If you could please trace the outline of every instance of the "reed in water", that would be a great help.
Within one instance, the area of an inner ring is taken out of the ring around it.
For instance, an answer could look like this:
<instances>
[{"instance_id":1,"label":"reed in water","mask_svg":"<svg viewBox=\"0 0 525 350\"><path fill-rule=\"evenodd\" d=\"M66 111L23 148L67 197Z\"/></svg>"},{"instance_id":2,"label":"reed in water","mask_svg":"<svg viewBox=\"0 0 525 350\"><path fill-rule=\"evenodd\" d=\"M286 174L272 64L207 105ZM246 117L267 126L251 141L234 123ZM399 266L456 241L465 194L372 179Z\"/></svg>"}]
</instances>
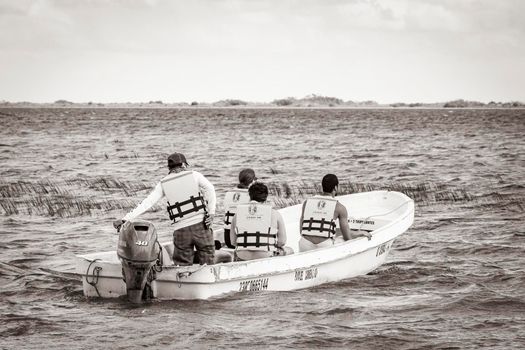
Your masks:
<instances>
[{"instance_id":1,"label":"reed in water","mask_svg":"<svg viewBox=\"0 0 525 350\"><path fill-rule=\"evenodd\" d=\"M151 189L152 184L138 181L124 181L111 177L100 177L93 179L78 179L61 181L45 180L33 182L27 181L5 182L0 184L0 214L5 216L21 214L63 217L72 217L88 215L115 210L127 210L135 206L140 197ZM456 188L446 184L428 182L424 183L358 183L347 181L342 181L339 186L339 195L378 190L386 190L402 192L415 200L418 206L431 204L468 203L485 206L498 205L514 206L522 211L524 206L523 199L518 196L495 191L489 195L478 196L463 188ZM277 208L281 208L301 203L308 197L321 192L320 185L313 182L283 183L269 182L268 186L271 199ZM152 209L156 211L163 210L162 205L157 205ZM222 210L220 200L218 210Z\"/></svg>"}]
</instances>

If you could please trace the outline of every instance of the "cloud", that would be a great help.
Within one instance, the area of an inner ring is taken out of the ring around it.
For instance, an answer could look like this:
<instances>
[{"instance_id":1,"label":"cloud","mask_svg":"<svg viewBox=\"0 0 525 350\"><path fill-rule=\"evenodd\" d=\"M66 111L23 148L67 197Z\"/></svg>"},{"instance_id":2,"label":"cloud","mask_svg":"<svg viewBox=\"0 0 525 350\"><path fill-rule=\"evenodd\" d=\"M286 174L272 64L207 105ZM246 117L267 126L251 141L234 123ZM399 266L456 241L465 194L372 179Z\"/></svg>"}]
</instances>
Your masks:
<instances>
[{"instance_id":1,"label":"cloud","mask_svg":"<svg viewBox=\"0 0 525 350\"><path fill-rule=\"evenodd\" d=\"M150 82L159 94L163 89L189 91L209 96L227 93L234 97L252 91L250 96L291 95L296 91L308 93L326 90L345 98L355 98L359 94L366 94L365 99L392 95L408 89L400 85L420 86L424 84L445 91L447 82L460 75L469 80L493 90L504 81L515 90L525 78L525 49L521 43L525 32L525 22L521 17L525 10L525 1L461 0L298 0L284 1L200 0L190 1L146 0L92 0L76 1L56 0L12 1L0 0L0 75L12 77L0 83L0 93L15 91L21 95L29 90L21 77L31 75L41 80L47 89L61 89L49 72L63 76L60 72L67 71L71 79L64 78L62 86L83 84L82 93L88 92L87 86L100 90L94 77L97 72L103 72L98 79L106 78L108 91L131 91L121 82L129 82L131 75L138 80ZM513 66L513 75L502 66ZM409 89L414 94L425 89ZM132 96L137 96L142 92L133 90ZM86 74L78 73L79 66Z\"/></svg>"},{"instance_id":2,"label":"cloud","mask_svg":"<svg viewBox=\"0 0 525 350\"><path fill-rule=\"evenodd\" d=\"M0 42L1 47L64 49L70 47L75 50L81 48L107 50L155 50L171 52L184 48L199 50L199 47L208 46L212 49L243 47L261 45L306 45L308 40L330 42L331 37L357 36L365 33L372 35L381 32L419 32L449 34L481 34L517 43L525 31L525 23L520 18L525 8L525 2L517 0L499 1L404 0L304 1L246 1L234 0L182 1L140 0L120 1L99 0L83 1L23 0L0 2L0 15L2 19Z\"/></svg>"}]
</instances>

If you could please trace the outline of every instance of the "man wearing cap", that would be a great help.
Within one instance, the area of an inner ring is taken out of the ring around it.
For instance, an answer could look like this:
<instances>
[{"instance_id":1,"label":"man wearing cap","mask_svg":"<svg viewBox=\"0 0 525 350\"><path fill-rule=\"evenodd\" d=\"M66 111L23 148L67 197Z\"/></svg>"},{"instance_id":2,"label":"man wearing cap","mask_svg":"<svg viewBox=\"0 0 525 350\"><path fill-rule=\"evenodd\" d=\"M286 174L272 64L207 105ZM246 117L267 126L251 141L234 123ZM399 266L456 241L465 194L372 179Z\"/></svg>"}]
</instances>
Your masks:
<instances>
[{"instance_id":1,"label":"man wearing cap","mask_svg":"<svg viewBox=\"0 0 525 350\"><path fill-rule=\"evenodd\" d=\"M300 229L301 237L299 241L299 251L306 251L330 246L353 238L349 226L347 208L334 198L337 194L339 182L337 176L333 174L326 174L322 180L322 184L323 194L308 199L303 203L300 221ZM336 221L339 221L339 225L342 236L336 235ZM370 233L363 231L359 234L366 236L369 240L371 237Z\"/></svg>"},{"instance_id":2,"label":"man wearing cap","mask_svg":"<svg viewBox=\"0 0 525 350\"><path fill-rule=\"evenodd\" d=\"M250 168L246 168L241 170L238 176L239 182L235 189L229 191L225 194L224 203L223 201L225 211L224 222L224 234L223 241L228 248L235 248L231 241L230 232L232 219L235 215L237 206L241 204L245 204L250 202L250 198L248 193L248 189L257 179L254 170ZM217 238L221 241L221 236Z\"/></svg>"},{"instance_id":3,"label":"man wearing cap","mask_svg":"<svg viewBox=\"0 0 525 350\"><path fill-rule=\"evenodd\" d=\"M216 198L214 186L199 172L187 169L188 164L184 155L180 153L173 153L168 158L169 174L158 183L153 190L139 205L120 220L114 221L114 226L118 228L123 221L132 220L148 210L160 200L165 197L168 203L167 209L169 217L173 222L174 234L173 232L174 245L173 260L175 265L192 265L194 260L194 247L197 252L200 264L213 264L215 251L213 235L211 228L216 205Z\"/></svg>"}]
</instances>

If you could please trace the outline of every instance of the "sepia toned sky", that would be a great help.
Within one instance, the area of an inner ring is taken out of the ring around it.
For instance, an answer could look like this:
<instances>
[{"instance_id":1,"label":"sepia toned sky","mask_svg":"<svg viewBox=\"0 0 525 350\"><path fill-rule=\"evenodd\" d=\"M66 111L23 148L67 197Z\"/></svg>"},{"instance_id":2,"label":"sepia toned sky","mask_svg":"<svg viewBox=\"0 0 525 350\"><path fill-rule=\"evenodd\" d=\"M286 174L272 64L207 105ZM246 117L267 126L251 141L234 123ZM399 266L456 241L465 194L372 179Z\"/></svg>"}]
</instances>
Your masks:
<instances>
[{"instance_id":1,"label":"sepia toned sky","mask_svg":"<svg viewBox=\"0 0 525 350\"><path fill-rule=\"evenodd\" d=\"M0 100L15 101L50 102L61 99L77 102L137 102L155 100L170 102L192 101L209 102L230 98L264 102L288 96L301 97L312 93L356 101L373 100L383 103L400 102L438 102L460 98L483 101L525 101L525 0L280 0L191 0L186 1L138 0L0 0Z\"/></svg>"}]
</instances>

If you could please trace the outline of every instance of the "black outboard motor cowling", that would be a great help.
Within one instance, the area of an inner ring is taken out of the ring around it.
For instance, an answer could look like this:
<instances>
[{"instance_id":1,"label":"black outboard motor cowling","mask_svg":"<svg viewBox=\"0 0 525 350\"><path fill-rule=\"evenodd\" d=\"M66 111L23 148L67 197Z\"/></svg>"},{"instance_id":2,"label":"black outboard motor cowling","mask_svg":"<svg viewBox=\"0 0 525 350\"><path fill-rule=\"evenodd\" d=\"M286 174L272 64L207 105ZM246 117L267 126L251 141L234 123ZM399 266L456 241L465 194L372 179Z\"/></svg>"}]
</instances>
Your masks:
<instances>
[{"instance_id":1,"label":"black outboard motor cowling","mask_svg":"<svg viewBox=\"0 0 525 350\"><path fill-rule=\"evenodd\" d=\"M143 293L146 287L146 283L154 279L152 268L156 263L159 258L160 252L160 245L157 240L157 235L156 230L153 224L147 221L127 221L120 227L120 232L117 251L118 256L121 260L123 277L126 283L127 295L129 300L134 303L140 303L143 298Z\"/></svg>"}]
</instances>

